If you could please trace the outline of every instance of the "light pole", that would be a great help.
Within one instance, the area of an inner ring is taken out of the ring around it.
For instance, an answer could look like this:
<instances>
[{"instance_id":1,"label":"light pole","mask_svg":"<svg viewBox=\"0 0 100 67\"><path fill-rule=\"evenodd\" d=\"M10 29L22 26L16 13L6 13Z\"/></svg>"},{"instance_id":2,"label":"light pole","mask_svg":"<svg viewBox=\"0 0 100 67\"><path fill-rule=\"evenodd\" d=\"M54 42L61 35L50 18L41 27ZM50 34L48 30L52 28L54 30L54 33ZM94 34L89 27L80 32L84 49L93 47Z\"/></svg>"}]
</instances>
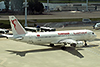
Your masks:
<instances>
[{"instance_id":1,"label":"light pole","mask_svg":"<svg viewBox=\"0 0 100 67\"><path fill-rule=\"evenodd\" d=\"M47 0L47 13L49 10L49 0Z\"/></svg>"},{"instance_id":2,"label":"light pole","mask_svg":"<svg viewBox=\"0 0 100 67\"><path fill-rule=\"evenodd\" d=\"M25 27L27 27L27 0L25 0Z\"/></svg>"},{"instance_id":3,"label":"light pole","mask_svg":"<svg viewBox=\"0 0 100 67\"><path fill-rule=\"evenodd\" d=\"M88 0L86 0L86 11L88 11Z\"/></svg>"}]
</instances>

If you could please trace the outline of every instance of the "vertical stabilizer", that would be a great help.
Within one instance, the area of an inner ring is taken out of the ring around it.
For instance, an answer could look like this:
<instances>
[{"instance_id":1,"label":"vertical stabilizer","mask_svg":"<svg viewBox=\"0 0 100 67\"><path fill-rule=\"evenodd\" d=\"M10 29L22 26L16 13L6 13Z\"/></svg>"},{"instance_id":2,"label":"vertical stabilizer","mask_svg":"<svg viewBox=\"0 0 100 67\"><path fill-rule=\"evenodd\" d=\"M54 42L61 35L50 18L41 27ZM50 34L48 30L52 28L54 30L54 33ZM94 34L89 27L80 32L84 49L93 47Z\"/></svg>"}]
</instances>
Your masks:
<instances>
[{"instance_id":1,"label":"vertical stabilizer","mask_svg":"<svg viewBox=\"0 0 100 67\"><path fill-rule=\"evenodd\" d=\"M25 30L19 22L15 17L16 16L9 16L9 18L12 30L13 34L13 35L17 35L26 34L26 31Z\"/></svg>"}]
</instances>

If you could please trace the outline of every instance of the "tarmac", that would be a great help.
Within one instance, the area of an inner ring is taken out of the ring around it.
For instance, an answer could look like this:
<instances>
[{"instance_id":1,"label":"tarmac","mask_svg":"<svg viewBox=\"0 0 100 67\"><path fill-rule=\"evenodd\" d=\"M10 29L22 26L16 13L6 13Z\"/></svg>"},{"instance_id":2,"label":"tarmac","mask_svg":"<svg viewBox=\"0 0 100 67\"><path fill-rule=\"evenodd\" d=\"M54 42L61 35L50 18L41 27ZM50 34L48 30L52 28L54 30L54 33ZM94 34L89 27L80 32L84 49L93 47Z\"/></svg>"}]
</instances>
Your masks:
<instances>
[{"instance_id":1,"label":"tarmac","mask_svg":"<svg viewBox=\"0 0 100 67\"><path fill-rule=\"evenodd\" d=\"M64 11L60 12L50 12L46 13L46 12L42 14L44 15L27 15L27 19L29 20L34 19L69 19L82 18L100 18L100 11L88 12L72 11ZM0 15L0 20L8 20L9 19L8 16L10 15ZM19 19L24 20L25 19L25 15L13 15L15 16Z\"/></svg>"},{"instance_id":2,"label":"tarmac","mask_svg":"<svg viewBox=\"0 0 100 67\"><path fill-rule=\"evenodd\" d=\"M88 47L84 47L76 48L76 49L69 47L71 46L66 46L66 49L64 50L63 51L60 47L62 46L59 44L58 43L55 47L51 47L47 44L40 45L36 44L33 44L25 43L17 41L9 40L3 37L0 38L0 67L100 67L100 37L99 33L100 35L100 30L93 30L91 26L86 26L88 27L71 27L61 28L57 30L63 30L80 29L89 29L94 31L97 36L95 40L87 42L88 43Z\"/></svg>"},{"instance_id":3,"label":"tarmac","mask_svg":"<svg viewBox=\"0 0 100 67\"><path fill-rule=\"evenodd\" d=\"M82 47L74 49L69 46L68 47L67 45L65 50L63 50L60 48L61 46L62 45L58 44L54 47L50 47L48 44L44 44L42 45L25 43L17 41L9 40L3 37L0 37L0 67L100 67L100 30L93 30L92 27L93 26L84 26L84 28L81 24L81 26L60 28L56 29L59 30L65 30L82 29L87 29L94 31L97 36L95 40L93 41L86 42L88 43L88 47ZM75 13L67 12L54 12L48 14L50 15L28 15L28 19L60 19L73 18L71 19L76 18L100 18L100 11L96 12L84 12L86 13L79 12ZM8 16L6 15L0 15L0 20L8 20ZM15 16L19 19L24 19L24 15L17 15Z\"/></svg>"}]
</instances>

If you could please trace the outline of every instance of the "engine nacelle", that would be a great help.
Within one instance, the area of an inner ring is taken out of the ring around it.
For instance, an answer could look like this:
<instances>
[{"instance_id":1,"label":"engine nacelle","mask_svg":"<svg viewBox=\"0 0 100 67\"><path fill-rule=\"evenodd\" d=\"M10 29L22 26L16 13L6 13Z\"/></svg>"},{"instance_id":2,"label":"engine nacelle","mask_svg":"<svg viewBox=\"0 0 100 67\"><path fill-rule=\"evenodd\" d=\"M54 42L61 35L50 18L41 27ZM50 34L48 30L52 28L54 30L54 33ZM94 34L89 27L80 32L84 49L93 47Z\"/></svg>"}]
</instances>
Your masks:
<instances>
[{"instance_id":1,"label":"engine nacelle","mask_svg":"<svg viewBox=\"0 0 100 67\"><path fill-rule=\"evenodd\" d=\"M81 41L77 41L76 47L80 47L84 46L83 42Z\"/></svg>"}]
</instances>

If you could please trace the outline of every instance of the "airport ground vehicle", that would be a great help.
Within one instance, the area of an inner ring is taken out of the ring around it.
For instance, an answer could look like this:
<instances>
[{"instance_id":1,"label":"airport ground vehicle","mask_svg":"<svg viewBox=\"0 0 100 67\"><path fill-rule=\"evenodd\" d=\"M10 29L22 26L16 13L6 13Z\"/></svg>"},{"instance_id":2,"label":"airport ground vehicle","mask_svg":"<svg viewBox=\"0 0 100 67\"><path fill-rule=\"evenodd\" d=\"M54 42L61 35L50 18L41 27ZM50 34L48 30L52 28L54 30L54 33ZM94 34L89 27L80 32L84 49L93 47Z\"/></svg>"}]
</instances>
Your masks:
<instances>
[{"instance_id":1,"label":"airport ground vehicle","mask_svg":"<svg viewBox=\"0 0 100 67\"><path fill-rule=\"evenodd\" d=\"M1 29L0 27L0 33L9 33L9 30L7 29Z\"/></svg>"},{"instance_id":2,"label":"airport ground vehicle","mask_svg":"<svg viewBox=\"0 0 100 67\"><path fill-rule=\"evenodd\" d=\"M40 32L47 32L56 31L56 29L55 28L45 27L40 27ZM25 27L25 30L28 31L36 32L37 30L37 28L35 27Z\"/></svg>"},{"instance_id":3,"label":"airport ground vehicle","mask_svg":"<svg viewBox=\"0 0 100 67\"><path fill-rule=\"evenodd\" d=\"M96 30L100 29L100 23L95 23L97 24L93 25L93 29L97 29Z\"/></svg>"},{"instance_id":4,"label":"airport ground vehicle","mask_svg":"<svg viewBox=\"0 0 100 67\"><path fill-rule=\"evenodd\" d=\"M87 23L92 21L89 19L83 18L82 21L83 22Z\"/></svg>"}]
</instances>

